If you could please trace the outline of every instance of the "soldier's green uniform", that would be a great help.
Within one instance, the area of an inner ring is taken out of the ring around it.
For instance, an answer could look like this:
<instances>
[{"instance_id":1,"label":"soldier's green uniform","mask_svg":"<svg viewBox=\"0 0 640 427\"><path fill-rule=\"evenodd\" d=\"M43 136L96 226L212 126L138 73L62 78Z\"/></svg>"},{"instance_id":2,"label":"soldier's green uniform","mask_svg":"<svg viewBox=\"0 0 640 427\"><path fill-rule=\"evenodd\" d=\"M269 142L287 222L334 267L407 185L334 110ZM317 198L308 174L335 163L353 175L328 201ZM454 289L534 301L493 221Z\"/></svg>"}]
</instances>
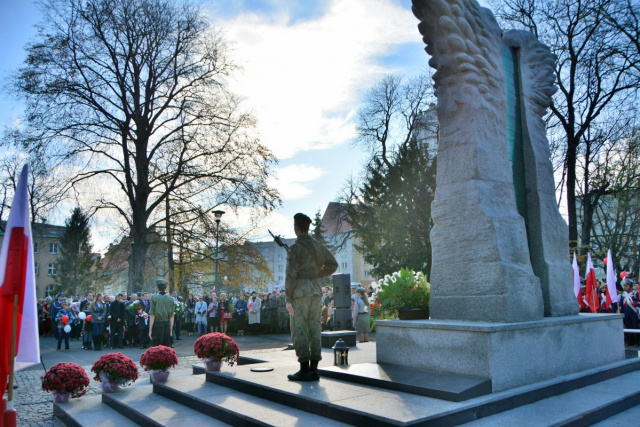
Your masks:
<instances>
[{"instance_id":1,"label":"soldier's green uniform","mask_svg":"<svg viewBox=\"0 0 640 427\"><path fill-rule=\"evenodd\" d=\"M294 314L291 324L293 342L299 363L321 360L321 329L322 291L319 279L330 275L336 271L338 264L331 252L321 243L315 240L307 234L300 234L290 249L287 257L285 301L292 303Z\"/></svg>"}]
</instances>

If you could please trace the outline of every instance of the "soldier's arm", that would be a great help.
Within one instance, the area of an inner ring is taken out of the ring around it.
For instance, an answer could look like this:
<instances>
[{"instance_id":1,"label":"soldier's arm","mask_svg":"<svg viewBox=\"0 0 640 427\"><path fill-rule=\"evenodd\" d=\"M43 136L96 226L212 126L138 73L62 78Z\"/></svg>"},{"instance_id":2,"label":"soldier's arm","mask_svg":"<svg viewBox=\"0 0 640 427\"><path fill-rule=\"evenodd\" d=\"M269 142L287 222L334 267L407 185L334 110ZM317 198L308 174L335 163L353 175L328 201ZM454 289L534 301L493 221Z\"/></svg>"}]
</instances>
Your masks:
<instances>
[{"instance_id":1,"label":"soldier's arm","mask_svg":"<svg viewBox=\"0 0 640 427\"><path fill-rule=\"evenodd\" d=\"M323 264L319 273L319 277L323 278L331 275L337 270L338 266L338 262L330 251L323 245L322 246Z\"/></svg>"},{"instance_id":2,"label":"soldier's arm","mask_svg":"<svg viewBox=\"0 0 640 427\"><path fill-rule=\"evenodd\" d=\"M294 289L297 284L296 280L298 276L298 272L299 262L297 262L298 250L300 246L296 244L291 246L289 251L287 255L286 274L285 279L286 286L285 293L286 301L289 302L291 301Z\"/></svg>"}]
</instances>

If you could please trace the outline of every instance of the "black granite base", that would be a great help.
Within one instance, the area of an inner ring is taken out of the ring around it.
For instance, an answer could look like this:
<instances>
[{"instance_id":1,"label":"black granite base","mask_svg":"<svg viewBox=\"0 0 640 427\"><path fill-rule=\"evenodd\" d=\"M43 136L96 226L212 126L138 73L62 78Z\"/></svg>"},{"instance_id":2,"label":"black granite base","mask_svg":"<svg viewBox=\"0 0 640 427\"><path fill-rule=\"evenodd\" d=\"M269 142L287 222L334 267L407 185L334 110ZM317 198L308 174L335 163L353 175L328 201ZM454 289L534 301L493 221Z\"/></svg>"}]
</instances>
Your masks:
<instances>
[{"instance_id":1,"label":"black granite base","mask_svg":"<svg viewBox=\"0 0 640 427\"><path fill-rule=\"evenodd\" d=\"M238 361L237 365L245 365L265 363L267 361L248 357L240 357ZM206 370L203 364L199 365L194 364L192 367L192 375L198 375L205 374Z\"/></svg>"},{"instance_id":2,"label":"black granite base","mask_svg":"<svg viewBox=\"0 0 640 427\"><path fill-rule=\"evenodd\" d=\"M460 402L491 393L491 379L459 375L438 373L392 365L384 365L372 363L364 363L344 366L336 366L318 369L322 377L329 377L361 384L403 392L456 402Z\"/></svg>"},{"instance_id":3,"label":"black granite base","mask_svg":"<svg viewBox=\"0 0 640 427\"><path fill-rule=\"evenodd\" d=\"M351 347L355 347L357 344L356 340L357 338L357 332L353 331L345 330L339 331L326 331L321 333L322 348L332 348L335 344L335 342L341 339L345 342L347 346Z\"/></svg>"}]
</instances>

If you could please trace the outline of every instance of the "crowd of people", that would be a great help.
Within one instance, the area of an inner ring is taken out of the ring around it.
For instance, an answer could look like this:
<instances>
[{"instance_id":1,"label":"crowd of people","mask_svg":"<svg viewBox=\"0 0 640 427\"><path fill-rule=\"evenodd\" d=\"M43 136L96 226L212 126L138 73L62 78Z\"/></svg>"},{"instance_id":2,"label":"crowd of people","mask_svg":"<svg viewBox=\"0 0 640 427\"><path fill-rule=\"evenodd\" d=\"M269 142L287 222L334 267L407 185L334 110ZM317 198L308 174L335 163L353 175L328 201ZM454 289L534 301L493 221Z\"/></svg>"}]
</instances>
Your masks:
<instances>
[{"instance_id":1,"label":"crowd of people","mask_svg":"<svg viewBox=\"0 0 640 427\"><path fill-rule=\"evenodd\" d=\"M58 349L70 349L70 341L82 341L82 348L88 350L100 350L104 347L114 348L135 347L146 348L150 346L149 331L149 315L152 293L140 292L127 295L126 291L116 295L88 292L84 294L67 295L62 293L38 301L39 332L42 337L55 337L58 342ZM290 333L290 317L286 309L284 289L265 293L249 292L196 295L189 293L185 300L174 290L171 294L174 304L173 340L180 340L183 333L193 336L212 332L233 333L239 336L245 335ZM360 334L369 334L369 302L374 291L370 285L367 289L353 287L352 292L353 324ZM322 305L322 330L333 330L334 299L331 286L323 288ZM368 337L360 335L360 342L368 342ZM69 324L69 332L64 331Z\"/></svg>"}]
</instances>

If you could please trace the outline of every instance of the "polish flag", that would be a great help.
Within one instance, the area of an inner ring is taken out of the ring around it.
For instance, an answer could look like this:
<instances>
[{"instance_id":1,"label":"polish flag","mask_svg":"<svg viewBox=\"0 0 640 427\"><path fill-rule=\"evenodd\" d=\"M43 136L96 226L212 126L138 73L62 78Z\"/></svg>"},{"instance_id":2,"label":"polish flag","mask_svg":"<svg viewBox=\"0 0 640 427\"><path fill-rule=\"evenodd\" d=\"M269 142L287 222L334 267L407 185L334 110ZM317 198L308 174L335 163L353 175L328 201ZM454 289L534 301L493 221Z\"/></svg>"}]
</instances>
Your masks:
<instances>
[{"instance_id":1,"label":"polish flag","mask_svg":"<svg viewBox=\"0 0 640 427\"><path fill-rule=\"evenodd\" d=\"M582 294L580 276L576 253L574 252L573 262L572 265L573 269L573 273L574 293L579 303L581 308L587 308L584 302L584 298Z\"/></svg>"},{"instance_id":2,"label":"polish flag","mask_svg":"<svg viewBox=\"0 0 640 427\"><path fill-rule=\"evenodd\" d=\"M591 312L596 312L599 308L599 301L597 284L597 280L595 275L595 271L593 266L590 254L588 254L585 277L586 277L586 299L589 306Z\"/></svg>"},{"instance_id":3,"label":"polish flag","mask_svg":"<svg viewBox=\"0 0 640 427\"><path fill-rule=\"evenodd\" d=\"M613 264L614 265L612 257L611 250L608 250L607 259L606 282L607 286L606 297L606 307L604 308L609 308L613 302L617 302L617 298L616 277Z\"/></svg>"},{"instance_id":4,"label":"polish flag","mask_svg":"<svg viewBox=\"0 0 640 427\"><path fill-rule=\"evenodd\" d=\"M0 287L0 390L5 390L7 383L7 377L10 371L12 331L15 295L18 295L16 337L16 348L14 366L15 372L40 363L40 353L38 335L37 306L33 256L27 185L29 167L25 165L22 170L12 204L3 239L0 254L0 279L2 283Z\"/></svg>"}]
</instances>

